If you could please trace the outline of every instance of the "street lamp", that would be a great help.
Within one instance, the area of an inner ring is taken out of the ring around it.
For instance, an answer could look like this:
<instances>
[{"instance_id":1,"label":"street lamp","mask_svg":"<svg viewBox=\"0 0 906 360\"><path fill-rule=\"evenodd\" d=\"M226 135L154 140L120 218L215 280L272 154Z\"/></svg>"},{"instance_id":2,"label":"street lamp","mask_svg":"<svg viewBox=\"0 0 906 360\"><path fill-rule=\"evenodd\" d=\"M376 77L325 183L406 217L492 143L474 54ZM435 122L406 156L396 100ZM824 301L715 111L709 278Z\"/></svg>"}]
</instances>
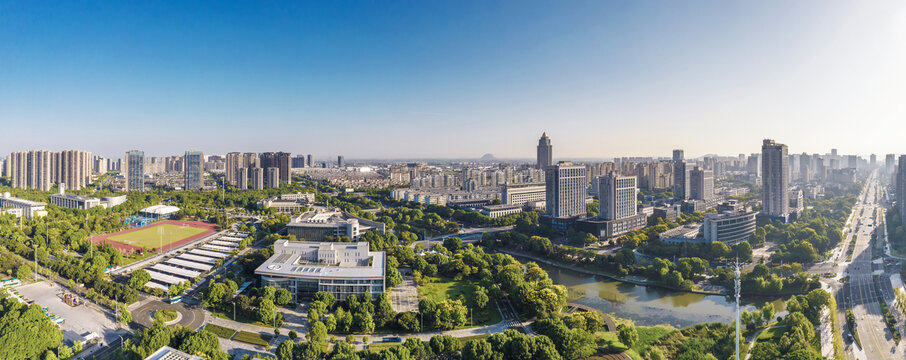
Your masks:
<instances>
[{"instance_id":1,"label":"street lamp","mask_svg":"<svg viewBox=\"0 0 906 360\"><path fill-rule=\"evenodd\" d=\"M233 307L233 313L234 317L233 315L233 320L236 321L236 312L235 308L236 304L234 300L232 303Z\"/></svg>"}]
</instances>

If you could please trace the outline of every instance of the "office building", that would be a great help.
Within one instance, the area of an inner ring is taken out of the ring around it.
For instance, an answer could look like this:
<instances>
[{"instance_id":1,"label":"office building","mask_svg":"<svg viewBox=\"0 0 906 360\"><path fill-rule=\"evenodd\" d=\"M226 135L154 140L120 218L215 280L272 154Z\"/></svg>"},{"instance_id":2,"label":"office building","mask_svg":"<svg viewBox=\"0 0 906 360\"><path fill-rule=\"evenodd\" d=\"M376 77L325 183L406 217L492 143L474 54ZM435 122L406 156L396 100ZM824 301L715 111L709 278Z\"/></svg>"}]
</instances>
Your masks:
<instances>
[{"instance_id":1,"label":"office building","mask_svg":"<svg viewBox=\"0 0 906 360\"><path fill-rule=\"evenodd\" d=\"M101 205L101 200L97 198L69 194L65 194L65 185L61 185L59 188L58 193L50 196L50 202L56 206L74 209L89 209Z\"/></svg>"},{"instance_id":2,"label":"office building","mask_svg":"<svg viewBox=\"0 0 906 360\"><path fill-rule=\"evenodd\" d=\"M313 161L312 156L311 154L307 154L306 157L306 167L313 167Z\"/></svg>"},{"instance_id":3,"label":"office building","mask_svg":"<svg viewBox=\"0 0 906 360\"><path fill-rule=\"evenodd\" d=\"M552 157L552 146L549 138L545 131L542 136L539 140L537 148L537 155L536 168L543 170L545 170L553 164Z\"/></svg>"},{"instance_id":4,"label":"office building","mask_svg":"<svg viewBox=\"0 0 906 360\"><path fill-rule=\"evenodd\" d=\"M292 294L294 303L310 297L317 292L325 292L333 294L335 298L341 300L350 295L360 296L369 292L374 299L384 292L385 252L369 252L369 243L365 242L350 243L312 242L278 240L274 245L274 254L254 271L261 276L263 285L287 289Z\"/></svg>"},{"instance_id":5,"label":"office building","mask_svg":"<svg viewBox=\"0 0 906 360\"><path fill-rule=\"evenodd\" d=\"M637 201L636 197L637 193L636 177L630 176L619 176L615 174L611 174L599 177L599 218L606 220L613 220L633 216L637 214Z\"/></svg>"},{"instance_id":6,"label":"office building","mask_svg":"<svg viewBox=\"0 0 906 360\"><path fill-rule=\"evenodd\" d=\"M673 188L674 194L674 198L680 200L686 200L690 198L691 194L691 171L695 164L693 163L682 161L674 162Z\"/></svg>"},{"instance_id":7,"label":"office building","mask_svg":"<svg viewBox=\"0 0 906 360\"><path fill-rule=\"evenodd\" d=\"M672 158L673 162L681 162L685 160L684 155L684 150L680 149L676 149L674 150L673 151Z\"/></svg>"},{"instance_id":8,"label":"office building","mask_svg":"<svg viewBox=\"0 0 906 360\"><path fill-rule=\"evenodd\" d=\"M576 220L576 229L592 234L602 239L613 238L634 230L642 228L647 224L647 215L638 212L636 196L637 192L636 176L620 176L612 173L598 178L599 198L599 212L598 217Z\"/></svg>"},{"instance_id":9,"label":"office building","mask_svg":"<svg viewBox=\"0 0 906 360\"><path fill-rule=\"evenodd\" d=\"M773 218L786 221L789 213L789 177L788 149L786 145L778 143L770 139L764 139L762 149L762 178L763 200L763 210L764 214Z\"/></svg>"},{"instance_id":10,"label":"office building","mask_svg":"<svg viewBox=\"0 0 906 360\"><path fill-rule=\"evenodd\" d=\"M714 197L714 178L712 170L706 170L696 166L690 173L690 186L689 184L690 194L689 198L695 200L700 200L707 201Z\"/></svg>"},{"instance_id":11,"label":"office building","mask_svg":"<svg viewBox=\"0 0 906 360\"><path fill-rule=\"evenodd\" d=\"M202 152L198 151L186 151L183 162L184 164L184 176L185 184L184 188L187 190L198 190L203 188L204 184L204 156Z\"/></svg>"},{"instance_id":12,"label":"office building","mask_svg":"<svg viewBox=\"0 0 906 360\"><path fill-rule=\"evenodd\" d=\"M501 187L501 200L503 204L514 205L523 205L529 202L544 201L546 200L546 185L543 183L525 183L521 184L506 184Z\"/></svg>"},{"instance_id":13,"label":"office building","mask_svg":"<svg viewBox=\"0 0 906 360\"><path fill-rule=\"evenodd\" d=\"M131 150L125 153L123 164L123 172L126 181L124 191L144 191L144 171L145 159L143 151Z\"/></svg>"},{"instance_id":14,"label":"office building","mask_svg":"<svg viewBox=\"0 0 906 360\"><path fill-rule=\"evenodd\" d=\"M305 164L306 164L304 155L298 155L292 158L292 168L306 168Z\"/></svg>"},{"instance_id":15,"label":"office building","mask_svg":"<svg viewBox=\"0 0 906 360\"><path fill-rule=\"evenodd\" d=\"M338 168L345 168L344 156L338 156L337 159Z\"/></svg>"},{"instance_id":16,"label":"office building","mask_svg":"<svg viewBox=\"0 0 906 360\"><path fill-rule=\"evenodd\" d=\"M743 241L748 241L749 237L756 231L756 212L737 211L735 212L713 213L706 214L702 226L702 231L706 242L722 242L728 245L733 245Z\"/></svg>"},{"instance_id":17,"label":"office building","mask_svg":"<svg viewBox=\"0 0 906 360\"><path fill-rule=\"evenodd\" d=\"M902 219L906 220L906 155L900 155L898 159L897 170L895 179L896 205L900 213Z\"/></svg>"},{"instance_id":18,"label":"office building","mask_svg":"<svg viewBox=\"0 0 906 360\"><path fill-rule=\"evenodd\" d=\"M294 235L298 240L313 241L330 241L330 237L335 237L345 236L353 240L357 240L365 233L372 230L379 231L382 235L385 231L385 226L383 223L356 217L349 214L337 211L323 211L319 212L311 211L290 219L286 227L288 235Z\"/></svg>"},{"instance_id":19,"label":"office building","mask_svg":"<svg viewBox=\"0 0 906 360\"><path fill-rule=\"evenodd\" d=\"M897 170L896 165L896 155L894 154L887 154L885 158L885 170L886 174L890 175L894 175L895 174Z\"/></svg>"},{"instance_id":20,"label":"office building","mask_svg":"<svg viewBox=\"0 0 906 360\"><path fill-rule=\"evenodd\" d=\"M38 202L29 200L12 197L9 192L4 192L0 198L0 209L10 208L15 209L19 209L26 219L32 219L36 217L42 217L48 213L45 209L46 204L42 202ZM18 214L20 212L14 212Z\"/></svg>"},{"instance_id":21,"label":"office building","mask_svg":"<svg viewBox=\"0 0 906 360\"><path fill-rule=\"evenodd\" d=\"M586 215L586 210L585 202L586 194L585 166L579 165L575 165L570 162L560 162L547 168L545 172L546 184L546 215L553 218L567 218Z\"/></svg>"},{"instance_id":22,"label":"office building","mask_svg":"<svg viewBox=\"0 0 906 360\"><path fill-rule=\"evenodd\" d=\"M308 208L315 200L315 193L296 193L294 194L283 194L279 196L271 197L263 199L257 202L257 208L262 209L274 209L279 212L290 213L301 211Z\"/></svg>"},{"instance_id":23,"label":"office building","mask_svg":"<svg viewBox=\"0 0 906 360\"><path fill-rule=\"evenodd\" d=\"M803 183L808 183L811 179L811 158L806 154L804 153L800 155L799 178Z\"/></svg>"}]
</instances>

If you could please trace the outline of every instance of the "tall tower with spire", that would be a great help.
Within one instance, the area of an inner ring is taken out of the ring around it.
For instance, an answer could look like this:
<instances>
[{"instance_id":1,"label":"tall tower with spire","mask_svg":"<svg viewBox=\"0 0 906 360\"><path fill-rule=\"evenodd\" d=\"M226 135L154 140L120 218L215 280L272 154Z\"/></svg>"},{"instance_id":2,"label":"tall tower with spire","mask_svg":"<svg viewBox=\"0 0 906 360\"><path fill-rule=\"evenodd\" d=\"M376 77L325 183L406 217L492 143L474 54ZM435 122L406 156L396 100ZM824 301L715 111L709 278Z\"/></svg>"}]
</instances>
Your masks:
<instances>
[{"instance_id":1,"label":"tall tower with spire","mask_svg":"<svg viewBox=\"0 0 906 360\"><path fill-rule=\"evenodd\" d=\"M537 160L536 167L539 169L545 169L553 164L552 159L552 148L549 137L548 137L545 131L539 141L537 148Z\"/></svg>"}]
</instances>

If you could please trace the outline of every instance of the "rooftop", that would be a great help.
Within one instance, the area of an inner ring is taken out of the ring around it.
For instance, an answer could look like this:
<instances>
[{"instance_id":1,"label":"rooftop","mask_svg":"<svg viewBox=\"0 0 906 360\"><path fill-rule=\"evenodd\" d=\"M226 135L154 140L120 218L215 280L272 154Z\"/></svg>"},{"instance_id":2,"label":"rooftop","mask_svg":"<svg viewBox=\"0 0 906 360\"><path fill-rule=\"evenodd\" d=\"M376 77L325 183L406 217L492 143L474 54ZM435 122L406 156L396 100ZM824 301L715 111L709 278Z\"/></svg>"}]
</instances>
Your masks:
<instances>
[{"instance_id":1,"label":"rooftop","mask_svg":"<svg viewBox=\"0 0 906 360\"><path fill-rule=\"evenodd\" d=\"M202 357L191 355L175 349L168 346L164 346L145 358L145 360L204 360Z\"/></svg>"},{"instance_id":2,"label":"rooftop","mask_svg":"<svg viewBox=\"0 0 906 360\"><path fill-rule=\"evenodd\" d=\"M86 196L69 194L54 194L50 197L64 198L81 201L100 201L96 198L94 198Z\"/></svg>"},{"instance_id":3,"label":"rooftop","mask_svg":"<svg viewBox=\"0 0 906 360\"><path fill-rule=\"evenodd\" d=\"M659 234L659 238L668 238L681 237L692 238L696 237L702 227L702 223L694 223L674 228Z\"/></svg>"},{"instance_id":4,"label":"rooftop","mask_svg":"<svg viewBox=\"0 0 906 360\"><path fill-rule=\"evenodd\" d=\"M153 205L155 206L150 206L141 210L141 212L146 213L158 215L166 215L178 212L181 209L175 206L163 205Z\"/></svg>"},{"instance_id":5,"label":"rooftop","mask_svg":"<svg viewBox=\"0 0 906 360\"><path fill-rule=\"evenodd\" d=\"M9 192L5 192L2 196L2 199L24 205L31 206L42 206L47 205L45 204L47 203L28 200L14 197L11 196Z\"/></svg>"},{"instance_id":6,"label":"rooftop","mask_svg":"<svg viewBox=\"0 0 906 360\"><path fill-rule=\"evenodd\" d=\"M284 240L280 240L274 243L274 254L255 270L255 274L277 276L295 276L311 278L323 277L328 278L374 278L383 277L385 272L385 252L371 252L367 250L370 245L366 242L349 243L329 242L304 242ZM304 253L311 251L316 249L320 251L346 250L367 251L367 252L368 265L355 266L317 263L302 259Z\"/></svg>"}]
</instances>

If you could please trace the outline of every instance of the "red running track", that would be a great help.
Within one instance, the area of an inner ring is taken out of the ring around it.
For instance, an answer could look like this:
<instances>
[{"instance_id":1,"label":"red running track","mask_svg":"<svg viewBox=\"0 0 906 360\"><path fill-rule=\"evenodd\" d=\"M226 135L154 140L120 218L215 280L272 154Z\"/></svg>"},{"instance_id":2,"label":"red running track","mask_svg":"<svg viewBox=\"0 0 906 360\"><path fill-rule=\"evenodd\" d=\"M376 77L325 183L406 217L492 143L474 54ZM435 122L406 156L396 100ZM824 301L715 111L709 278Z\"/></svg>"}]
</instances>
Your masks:
<instances>
[{"instance_id":1,"label":"red running track","mask_svg":"<svg viewBox=\"0 0 906 360\"><path fill-rule=\"evenodd\" d=\"M197 221L188 221L167 220L156 223L146 226L103 235L93 236L89 240L97 244L108 243L118 250L122 253L133 253L144 248L108 239L110 237L155 227L164 224L168 224L180 226L186 226L205 229L203 232L170 244L164 245L165 248L175 248L192 242L210 235L218 231L219 227L215 224L211 224ZM156 247L149 250L157 249Z\"/></svg>"}]
</instances>

